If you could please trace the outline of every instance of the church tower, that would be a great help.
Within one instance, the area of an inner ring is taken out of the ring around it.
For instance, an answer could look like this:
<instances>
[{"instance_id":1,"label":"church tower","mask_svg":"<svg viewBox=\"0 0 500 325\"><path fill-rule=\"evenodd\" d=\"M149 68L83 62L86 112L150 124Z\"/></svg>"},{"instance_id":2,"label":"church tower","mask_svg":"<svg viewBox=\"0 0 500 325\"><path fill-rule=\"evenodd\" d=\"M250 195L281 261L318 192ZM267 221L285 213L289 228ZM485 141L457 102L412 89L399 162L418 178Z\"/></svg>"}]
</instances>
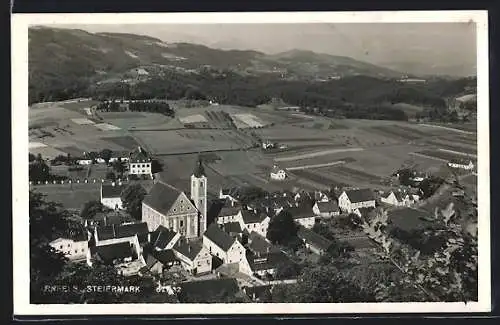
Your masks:
<instances>
[{"instance_id":1,"label":"church tower","mask_svg":"<svg viewBox=\"0 0 500 325\"><path fill-rule=\"evenodd\" d=\"M207 227L207 180L202 162L200 158L198 158L194 172L191 176L191 198L193 201L200 214L198 225L199 236L202 236L205 231Z\"/></svg>"}]
</instances>

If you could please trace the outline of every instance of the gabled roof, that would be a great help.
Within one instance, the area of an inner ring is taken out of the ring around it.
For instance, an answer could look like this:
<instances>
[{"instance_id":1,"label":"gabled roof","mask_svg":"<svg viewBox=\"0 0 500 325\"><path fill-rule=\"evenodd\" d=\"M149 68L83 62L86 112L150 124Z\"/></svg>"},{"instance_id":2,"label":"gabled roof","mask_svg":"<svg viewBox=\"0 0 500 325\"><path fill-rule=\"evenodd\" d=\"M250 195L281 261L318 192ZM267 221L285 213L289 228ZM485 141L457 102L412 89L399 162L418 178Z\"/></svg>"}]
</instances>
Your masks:
<instances>
[{"instance_id":1,"label":"gabled roof","mask_svg":"<svg viewBox=\"0 0 500 325\"><path fill-rule=\"evenodd\" d=\"M239 222L231 222L223 224L223 228L225 232L229 234L234 233L241 233L242 231L241 226Z\"/></svg>"},{"instance_id":2,"label":"gabled roof","mask_svg":"<svg viewBox=\"0 0 500 325\"><path fill-rule=\"evenodd\" d=\"M271 251L279 251L278 247L274 246L269 242L262 236L253 230L248 236L248 245L247 245L250 250L255 253L267 253Z\"/></svg>"},{"instance_id":3,"label":"gabled roof","mask_svg":"<svg viewBox=\"0 0 500 325\"><path fill-rule=\"evenodd\" d=\"M102 184L101 186L102 198L120 198L122 192L127 186L127 184L121 184L123 185L115 184L116 185L110 184Z\"/></svg>"},{"instance_id":4,"label":"gabled roof","mask_svg":"<svg viewBox=\"0 0 500 325\"><path fill-rule=\"evenodd\" d=\"M169 249L167 250L157 251L153 252L154 257L161 263L164 265L168 265L170 263L178 261L174 254L173 250Z\"/></svg>"},{"instance_id":5,"label":"gabled roof","mask_svg":"<svg viewBox=\"0 0 500 325\"><path fill-rule=\"evenodd\" d=\"M104 263L109 264L113 262L114 260L119 259L127 258L132 256L132 248L130 242L123 242L119 243L100 246L93 247L91 252L98 255L102 259Z\"/></svg>"},{"instance_id":6,"label":"gabled roof","mask_svg":"<svg viewBox=\"0 0 500 325\"><path fill-rule=\"evenodd\" d=\"M280 251L272 252L262 254L247 254L247 259L249 263L250 267L253 272L258 271L274 269L282 263L292 263L289 259L284 253Z\"/></svg>"},{"instance_id":7,"label":"gabled roof","mask_svg":"<svg viewBox=\"0 0 500 325\"><path fill-rule=\"evenodd\" d=\"M351 190L345 191L351 203L356 203L368 201L375 200L374 194L373 194L372 190L368 189L357 189L355 190Z\"/></svg>"},{"instance_id":8,"label":"gabled roof","mask_svg":"<svg viewBox=\"0 0 500 325\"><path fill-rule=\"evenodd\" d=\"M226 252L230 249L233 244L235 240L235 239L221 229L220 226L215 223L212 223L207 229L204 234L204 235L218 246L224 251Z\"/></svg>"},{"instance_id":9,"label":"gabled roof","mask_svg":"<svg viewBox=\"0 0 500 325\"><path fill-rule=\"evenodd\" d=\"M154 184L150 192L144 197L143 203L164 215L166 215L169 211L172 206L182 192L175 188L163 183L159 182Z\"/></svg>"},{"instance_id":10,"label":"gabled roof","mask_svg":"<svg viewBox=\"0 0 500 325\"><path fill-rule=\"evenodd\" d=\"M99 240L101 241L104 240L115 238L115 230L114 225L110 225L106 226L101 226L96 228L97 235Z\"/></svg>"},{"instance_id":11,"label":"gabled roof","mask_svg":"<svg viewBox=\"0 0 500 325\"><path fill-rule=\"evenodd\" d=\"M241 209L241 207L231 206L226 206L224 205L221 209L218 215L222 217L227 216L233 216L238 214L238 213Z\"/></svg>"},{"instance_id":12,"label":"gabled roof","mask_svg":"<svg viewBox=\"0 0 500 325\"><path fill-rule=\"evenodd\" d=\"M332 243L331 241L324 237L311 230L301 226L298 231L297 234L298 237L303 240L307 243L316 247L320 249L327 250L330 246Z\"/></svg>"},{"instance_id":13,"label":"gabled roof","mask_svg":"<svg viewBox=\"0 0 500 325\"><path fill-rule=\"evenodd\" d=\"M129 160L130 163L151 162L151 158L150 158L148 153L142 148L140 146L130 153Z\"/></svg>"},{"instance_id":14,"label":"gabled roof","mask_svg":"<svg viewBox=\"0 0 500 325\"><path fill-rule=\"evenodd\" d=\"M339 210L338 204L334 201L330 201L326 202L317 202L317 204L319 211L323 213L326 212L335 212Z\"/></svg>"},{"instance_id":15,"label":"gabled roof","mask_svg":"<svg viewBox=\"0 0 500 325\"><path fill-rule=\"evenodd\" d=\"M241 212L244 224L257 223L259 223L263 221L267 216L265 214L261 213L256 213L252 211L246 209L242 209Z\"/></svg>"},{"instance_id":16,"label":"gabled roof","mask_svg":"<svg viewBox=\"0 0 500 325\"><path fill-rule=\"evenodd\" d=\"M163 226L160 225L151 235L151 242L153 246L159 248L159 249L163 249L173 240L177 233L168 229Z\"/></svg>"},{"instance_id":17,"label":"gabled roof","mask_svg":"<svg viewBox=\"0 0 500 325\"><path fill-rule=\"evenodd\" d=\"M190 241L183 237L178 240L178 242L174 245L173 250L174 250L190 259L192 261L193 261L203 248L203 245L201 240L194 240Z\"/></svg>"},{"instance_id":18,"label":"gabled roof","mask_svg":"<svg viewBox=\"0 0 500 325\"><path fill-rule=\"evenodd\" d=\"M145 222L141 222L143 223L137 223L125 224L117 226L115 226L115 234L116 238L120 238L129 237L136 235L141 236L145 235L149 233L147 223Z\"/></svg>"}]
</instances>

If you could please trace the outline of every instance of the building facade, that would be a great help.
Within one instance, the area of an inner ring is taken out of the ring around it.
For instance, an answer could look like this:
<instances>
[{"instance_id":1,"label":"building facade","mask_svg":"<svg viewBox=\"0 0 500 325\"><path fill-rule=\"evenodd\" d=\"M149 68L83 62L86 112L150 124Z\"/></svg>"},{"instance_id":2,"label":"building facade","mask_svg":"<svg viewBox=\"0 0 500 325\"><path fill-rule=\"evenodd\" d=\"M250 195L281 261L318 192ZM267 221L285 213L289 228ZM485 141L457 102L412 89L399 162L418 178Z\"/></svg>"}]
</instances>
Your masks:
<instances>
[{"instance_id":1,"label":"building facade","mask_svg":"<svg viewBox=\"0 0 500 325\"><path fill-rule=\"evenodd\" d=\"M128 160L129 166L129 174L134 175L148 175L148 176L152 175L152 160L149 155L144 149L139 146L136 150L131 153Z\"/></svg>"},{"instance_id":2,"label":"building facade","mask_svg":"<svg viewBox=\"0 0 500 325\"><path fill-rule=\"evenodd\" d=\"M339 197L338 200L338 206L345 212L350 213L354 210L360 208L376 207L375 199L374 195L372 191L368 189L357 189L355 190L344 191Z\"/></svg>"}]
</instances>

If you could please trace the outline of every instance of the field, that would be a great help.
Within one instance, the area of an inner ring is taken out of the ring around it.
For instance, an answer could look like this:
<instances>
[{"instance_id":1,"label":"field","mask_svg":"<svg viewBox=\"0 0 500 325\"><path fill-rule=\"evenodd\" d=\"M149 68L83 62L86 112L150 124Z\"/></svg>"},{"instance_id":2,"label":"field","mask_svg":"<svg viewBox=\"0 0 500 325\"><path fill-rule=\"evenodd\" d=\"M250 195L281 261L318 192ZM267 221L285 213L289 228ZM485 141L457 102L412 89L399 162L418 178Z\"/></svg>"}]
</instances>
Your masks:
<instances>
[{"instance_id":1,"label":"field","mask_svg":"<svg viewBox=\"0 0 500 325\"><path fill-rule=\"evenodd\" d=\"M160 159L165 167L159 178L189 191L189 179L199 154L206 158L206 170L209 181L208 188L211 196L216 196L221 187L249 185L261 187L269 191L298 188L309 189L321 188L326 190L331 186L350 186L380 188L387 188L387 178L404 165L411 165L424 172L439 172L449 159L463 157L454 152L473 154L477 153L475 132L460 129L473 129L473 125L427 125L395 121L348 119L335 119L324 117L303 115L292 111L278 111L261 108L249 108L227 105L209 106L202 104L191 107L172 101L176 114L175 119L161 114L141 112L99 112L101 120L95 124L85 124L87 119L93 121L94 117L88 117L83 109L86 104L78 103L54 103L41 105L30 110L30 152L43 152L47 155L66 153L76 156L85 151L99 151L106 148L116 151L129 151L140 145ZM270 181L269 172L274 164L288 170L289 178L283 182ZM276 142L287 147L277 150L265 150L253 147L259 140ZM107 169L91 168L90 177L100 177L106 174ZM105 127L106 131L101 130L95 125L111 125L117 128ZM245 124L247 128L237 129L238 123Z\"/></svg>"},{"instance_id":2,"label":"field","mask_svg":"<svg viewBox=\"0 0 500 325\"><path fill-rule=\"evenodd\" d=\"M448 151L438 150L425 150L414 153L417 155L428 157L431 159L439 160L445 162L447 162L453 159L469 159L475 162L476 160L474 157L461 154L453 153Z\"/></svg>"},{"instance_id":3,"label":"field","mask_svg":"<svg viewBox=\"0 0 500 325\"><path fill-rule=\"evenodd\" d=\"M36 192L44 194L47 201L52 201L60 203L67 209L81 209L86 202L93 200L100 200L100 184L69 184L43 185L31 186L30 188Z\"/></svg>"}]
</instances>

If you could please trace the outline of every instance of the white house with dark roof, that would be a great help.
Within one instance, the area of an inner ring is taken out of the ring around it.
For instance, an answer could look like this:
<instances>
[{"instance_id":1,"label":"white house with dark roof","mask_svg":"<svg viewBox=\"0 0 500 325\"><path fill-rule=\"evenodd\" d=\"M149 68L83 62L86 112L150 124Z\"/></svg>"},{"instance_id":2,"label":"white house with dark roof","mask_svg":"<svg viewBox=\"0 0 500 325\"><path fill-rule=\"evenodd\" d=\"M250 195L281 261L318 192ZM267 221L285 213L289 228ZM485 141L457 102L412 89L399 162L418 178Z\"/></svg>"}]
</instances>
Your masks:
<instances>
[{"instance_id":1,"label":"white house with dark roof","mask_svg":"<svg viewBox=\"0 0 500 325\"><path fill-rule=\"evenodd\" d=\"M241 243L237 239L232 237L223 230L221 225L215 224L217 223L212 223L207 229L203 236L203 245L208 248L210 254L217 257L227 264L235 263L239 263L245 254L245 249Z\"/></svg>"},{"instance_id":2,"label":"white house with dark roof","mask_svg":"<svg viewBox=\"0 0 500 325\"><path fill-rule=\"evenodd\" d=\"M128 159L129 169L128 173L134 175L152 175L152 160L148 153L141 147L139 146L137 149L131 152Z\"/></svg>"},{"instance_id":3,"label":"white house with dark roof","mask_svg":"<svg viewBox=\"0 0 500 325\"><path fill-rule=\"evenodd\" d=\"M102 183L101 185L100 198L101 203L105 206L111 209L118 210L122 209L123 207L122 205L121 194L126 187L126 184L112 182L112 183L108 184Z\"/></svg>"},{"instance_id":4,"label":"white house with dark roof","mask_svg":"<svg viewBox=\"0 0 500 325\"><path fill-rule=\"evenodd\" d=\"M228 206L224 205L219 212L217 217L216 218L216 223L221 224L227 223L230 222L239 222L240 220L240 215L241 207L232 206Z\"/></svg>"},{"instance_id":5,"label":"white house with dark roof","mask_svg":"<svg viewBox=\"0 0 500 325\"><path fill-rule=\"evenodd\" d=\"M375 197L373 192L369 189L356 189L352 190L348 190L342 192L338 199L338 204L342 211L349 213L358 208L375 207Z\"/></svg>"},{"instance_id":6,"label":"white house with dark roof","mask_svg":"<svg viewBox=\"0 0 500 325\"><path fill-rule=\"evenodd\" d=\"M257 275L263 277L267 275L267 274L272 275L276 272L278 266L284 263L292 263L289 259L283 252L279 251L268 251L270 252L262 253L259 252L255 253L249 252L245 254L243 259L239 262L239 271L250 276Z\"/></svg>"},{"instance_id":7,"label":"white house with dark roof","mask_svg":"<svg viewBox=\"0 0 500 325\"><path fill-rule=\"evenodd\" d=\"M274 180L281 181L286 179L287 175L285 170L280 168L276 165L275 164L271 170L270 175L271 180Z\"/></svg>"},{"instance_id":8,"label":"white house with dark roof","mask_svg":"<svg viewBox=\"0 0 500 325\"><path fill-rule=\"evenodd\" d=\"M332 242L326 238L322 236L311 230L304 227L300 227L297 233L297 235L303 242L306 248L312 252L318 255L324 255L332 244Z\"/></svg>"},{"instance_id":9,"label":"white house with dark roof","mask_svg":"<svg viewBox=\"0 0 500 325\"><path fill-rule=\"evenodd\" d=\"M322 218L331 218L331 217L340 215L340 210L338 204L334 201L330 201L322 202L324 201L319 201L314 204L313 209L313 213L317 216L318 216Z\"/></svg>"},{"instance_id":10,"label":"white house with dark roof","mask_svg":"<svg viewBox=\"0 0 500 325\"><path fill-rule=\"evenodd\" d=\"M410 206L415 203L419 201L420 196L415 194L407 193L403 191L393 190L395 191L390 191L381 195L380 197L380 201L386 204L392 205L395 206Z\"/></svg>"},{"instance_id":11,"label":"white house with dark roof","mask_svg":"<svg viewBox=\"0 0 500 325\"><path fill-rule=\"evenodd\" d=\"M130 224L102 226L95 228L93 236L96 247L111 245L122 243L128 243L133 248L137 255L141 255L143 250L141 243L147 243L149 238L150 238L146 223L132 223Z\"/></svg>"},{"instance_id":12,"label":"white house with dark roof","mask_svg":"<svg viewBox=\"0 0 500 325\"><path fill-rule=\"evenodd\" d=\"M63 253L68 259L72 261L76 261L85 260L89 250L87 234L82 230L82 232L77 234L65 237L60 237L50 242L49 245L59 252Z\"/></svg>"},{"instance_id":13,"label":"white house with dark roof","mask_svg":"<svg viewBox=\"0 0 500 325\"><path fill-rule=\"evenodd\" d=\"M449 167L459 169L469 170L473 170L474 168L474 164L471 160L463 159L451 159L447 164Z\"/></svg>"},{"instance_id":14,"label":"white house with dark roof","mask_svg":"<svg viewBox=\"0 0 500 325\"><path fill-rule=\"evenodd\" d=\"M254 231L265 237L266 237L268 228L269 228L270 218L267 214L255 212L256 211L241 209L237 217L239 222L242 229L246 229L249 233Z\"/></svg>"},{"instance_id":15,"label":"white house with dark roof","mask_svg":"<svg viewBox=\"0 0 500 325\"><path fill-rule=\"evenodd\" d=\"M104 245L91 247L87 255L87 263L90 267L97 261L104 264L113 266L119 274L126 276L130 276L138 274L143 267L147 265L141 253L137 251L136 246L127 241L122 242L112 243Z\"/></svg>"},{"instance_id":16,"label":"white house with dark roof","mask_svg":"<svg viewBox=\"0 0 500 325\"><path fill-rule=\"evenodd\" d=\"M181 237L173 247L172 249L176 257L180 262L183 269L190 273L194 275L205 274L211 272L212 268L212 257L208 249L203 245L202 241L198 239L194 240L188 240L187 238Z\"/></svg>"},{"instance_id":17,"label":"white house with dark roof","mask_svg":"<svg viewBox=\"0 0 500 325\"><path fill-rule=\"evenodd\" d=\"M291 214L293 218L296 223L307 228L312 228L314 225L316 221L316 217L313 212L311 208L301 207L291 207L293 208L288 208L287 211Z\"/></svg>"}]
</instances>

